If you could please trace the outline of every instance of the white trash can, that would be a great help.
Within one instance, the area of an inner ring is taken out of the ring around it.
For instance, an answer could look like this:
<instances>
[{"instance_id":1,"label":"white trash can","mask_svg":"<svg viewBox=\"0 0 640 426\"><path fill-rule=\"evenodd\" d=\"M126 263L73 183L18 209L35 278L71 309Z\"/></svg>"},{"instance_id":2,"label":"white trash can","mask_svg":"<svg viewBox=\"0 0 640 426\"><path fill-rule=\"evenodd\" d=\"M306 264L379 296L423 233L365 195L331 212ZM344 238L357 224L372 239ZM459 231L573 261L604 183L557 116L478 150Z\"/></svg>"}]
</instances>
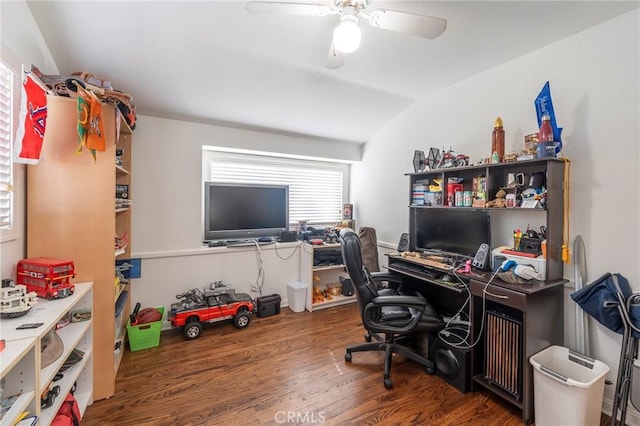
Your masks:
<instances>
[{"instance_id":1,"label":"white trash can","mask_svg":"<svg viewBox=\"0 0 640 426\"><path fill-rule=\"evenodd\" d=\"M295 281L288 284L287 292L288 300L288 307L294 312L304 312L306 305L306 296L307 286L303 283L299 281Z\"/></svg>"},{"instance_id":2,"label":"white trash can","mask_svg":"<svg viewBox=\"0 0 640 426\"><path fill-rule=\"evenodd\" d=\"M605 377L610 370L606 364L560 346L551 346L530 357L530 362L533 366L535 418L535 426L580 426L599 425L601 416L604 391Z\"/></svg>"}]
</instances>

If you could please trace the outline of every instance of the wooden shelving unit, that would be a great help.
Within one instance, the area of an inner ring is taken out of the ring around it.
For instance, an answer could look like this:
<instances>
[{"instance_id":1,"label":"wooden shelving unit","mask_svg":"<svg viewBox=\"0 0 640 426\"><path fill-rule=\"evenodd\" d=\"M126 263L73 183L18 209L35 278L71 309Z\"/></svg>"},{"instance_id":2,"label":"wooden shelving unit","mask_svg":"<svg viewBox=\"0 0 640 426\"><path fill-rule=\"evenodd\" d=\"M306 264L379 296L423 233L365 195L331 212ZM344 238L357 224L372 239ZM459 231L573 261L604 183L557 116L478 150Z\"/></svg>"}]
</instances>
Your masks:
<instances>
[{"instance_id":1,"label":"wooden shelving unit","mask_svg":"<svg viewBox=\"0 0 640 426\"><path fill-rule=\"evenodd\" d=\"M97 157L95 161L87 150L81 154L75 154L78 145L76 99L49 95L47 126L42 152L43 161L36 165L28 166L27 177L27 257L37 257L41 256L73 260L76 267L76 281L93 281L95 334L94 343L94 399L99 400L114 395L117 360L113 358L116 339L115 308L114 298L115 260L119 258L130 258L131 246L115 252L115 236L128 233L130 240L131 208L115 210L115 184L131 185L131 152L132 132L122 117L118 126L119 111L112 105L102 104L103 125L106 142L106 151L96 153ZM115 166L116 149L124 149L123 165ZM126 302L125 317L130 309L130 302Z\"/></svg>"}]
</instances>

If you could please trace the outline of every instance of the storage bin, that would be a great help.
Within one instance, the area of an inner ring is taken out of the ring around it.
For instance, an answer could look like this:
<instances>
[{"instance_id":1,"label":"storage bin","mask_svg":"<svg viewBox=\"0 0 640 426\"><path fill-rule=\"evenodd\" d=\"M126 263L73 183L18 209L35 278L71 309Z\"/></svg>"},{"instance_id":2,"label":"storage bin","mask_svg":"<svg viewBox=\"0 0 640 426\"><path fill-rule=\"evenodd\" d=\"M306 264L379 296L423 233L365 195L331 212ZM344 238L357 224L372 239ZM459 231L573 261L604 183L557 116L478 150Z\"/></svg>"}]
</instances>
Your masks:
<instances>
[{"instance_id":1,"label":"storage bin","mask_svg":"<svg viewBox=\"0 0 640 426\"><path fill-rule=\"evenodd\" d=\"M265 317L281 313L280 312L281 295L276 294L272 294L264 296L256 298L257 308L257 317Z\"/></svg>"},{"instance_id":2,"label":"storage bin","mask_svg":"<svg viewBox=\"0 0 640 426\"><path fill-rule=\"evenodd\" d=\"M534 368L534 392L535 422L536 426L557 425L596 426L600 424L605 378L610 369L606 364L560 346L551 346L546 349L531 356L530 361Z\"/></svg>"},{"instance_id":3,"label":"storage bin","mask_svg":"<svg viewBox=\"0 0 640 426\"><path fill-rule=\"evenodd\" d=\"M132 352L159 346L160 336L162 325L162 318L164 318L164 307L157 307L162 316L161 320L145 324L131 326L130 319L127 323L127 331L130 348Z\"/></svg>"},{"instance_id":4,"label":"storage bin","mask_svg":"<svg viewBox=\"0 0 640 426\"><path fill-rule=\"evenodd\" d=\"M306 305L306 296L307 286L303 283L299 281L296 281L288 284L287 292L288 298L288 305L290 309L294 312L304 312Z\"/></svg>"}]
</instances>

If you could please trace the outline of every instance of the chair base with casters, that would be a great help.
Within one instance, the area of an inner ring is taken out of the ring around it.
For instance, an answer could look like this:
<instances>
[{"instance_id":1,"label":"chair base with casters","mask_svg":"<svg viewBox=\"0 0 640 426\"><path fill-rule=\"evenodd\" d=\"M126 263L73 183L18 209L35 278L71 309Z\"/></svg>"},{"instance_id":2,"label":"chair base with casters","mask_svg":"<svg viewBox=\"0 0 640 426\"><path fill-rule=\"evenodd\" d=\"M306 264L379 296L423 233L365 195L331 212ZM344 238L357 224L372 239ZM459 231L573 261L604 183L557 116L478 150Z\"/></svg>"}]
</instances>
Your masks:
<instances>
[{"instance_id":1,"label":"chair base with casters","mask_svg":"<svg viewBox=\"0 0 640 426\"><path fill-rule=\"evenodd\" d=\"M414 361L423 366L426 373L432 376L435 372L435 365L433 361L422 356L416 353L412 350L396 342L394 336L386 334L384 341L349 346L346 348L345 361L352 362L352 352L376 351L385 352L384 365L383 381L385 389L390 389L394 386L390 376L393 353L398 354Z\"/></svg>"}]
</instances>

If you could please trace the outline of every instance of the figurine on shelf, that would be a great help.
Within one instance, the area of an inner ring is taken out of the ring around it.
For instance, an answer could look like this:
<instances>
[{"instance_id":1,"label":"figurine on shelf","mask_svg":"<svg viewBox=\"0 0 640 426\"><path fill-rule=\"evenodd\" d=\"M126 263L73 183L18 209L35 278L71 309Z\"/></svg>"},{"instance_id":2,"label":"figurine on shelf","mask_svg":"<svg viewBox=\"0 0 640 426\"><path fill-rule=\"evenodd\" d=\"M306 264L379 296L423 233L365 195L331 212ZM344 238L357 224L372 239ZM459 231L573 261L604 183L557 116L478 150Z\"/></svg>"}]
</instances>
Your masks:
<instances>
[{"instance_id":1,"label":"figurine on shelf","mask_svg":"<svg viewBox=\"0 0 640 426\"><path fill-rule=\"evenodd\" d=\"M468 156L463 154L454 155L454 151L450 148L448 151L444 151L444 146L443 148L443 153L439 163L438 168L442 168L461 167L468 166L470 162Z\"/></svg>"},{"instance_id":2,"label":"figurine on shelf","mask_svg":"<svg viewBox=\"0 0 640 426\"><path fill-rule=\"evenodd\" d=\"M324 296L322 292L319 288L315 287L314 286L313 292L313 296L312 301L314 304L317 303L323 302L325 300Z\"/></svg>"},{"instance_id":3,"label":"figurine on shelf","mask_svg":"<svg viewBox=\"0 0 640 426\"><path fill-rule=\"evenodd\" d=\"M496 194L495 199L487 202L486 205L487 208L502 208L506 206L506 202L505 198L507 194L505 193L507 192L502 189L500 189Z\"/></svg>"}]
</instances>

